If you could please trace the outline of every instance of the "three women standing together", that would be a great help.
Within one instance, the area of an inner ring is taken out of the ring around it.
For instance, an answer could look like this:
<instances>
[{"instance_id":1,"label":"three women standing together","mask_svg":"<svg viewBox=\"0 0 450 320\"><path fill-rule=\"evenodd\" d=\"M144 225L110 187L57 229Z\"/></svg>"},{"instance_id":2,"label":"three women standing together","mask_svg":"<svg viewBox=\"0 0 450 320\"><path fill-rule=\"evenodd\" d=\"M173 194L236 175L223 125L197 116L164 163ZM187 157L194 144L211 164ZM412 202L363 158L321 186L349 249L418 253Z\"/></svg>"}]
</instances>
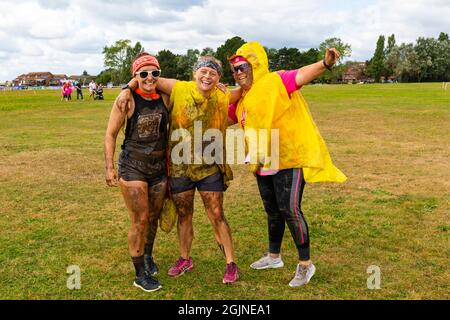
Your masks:
<instances>
[{"instance_id":1,"label":"three women standing together","mask_svg":"<svg viewBox=\"0 0 450 320\"><path fill-rule=\"evenodd\" d=\"M195 189L200 193L217 242L225 256L226 264L223 283L234 283L239 279L238 270L235 260L231 232L223 211L223 194L232 176L230 168L223 162L199 160L179 162L174 160L177 155L166 156L180 143L190 143L195 130L200 127L203 133L210 129L219 130L224 138L227 125L238 122L243 130L254 129L276 129L280 131L279 167L273 168L267 162L269 150L258 150L258 166L251 167L257 178L258 185L268 219L269 253L251 265L253 269L278 268L284 266L279 252L286 222L299 251L299 263L290 286L295 287L308 283L316 270L309 257L309 236L308 227L300 208L305 182L343 182L346 178L332 163L324 142L320 135L298 90L335 64L340 54L334 49L327 50L324 60L297 70L269 73L266 53L258 42L244 44L230 60L233 75L240 88L232 91L222 90L217 87L222 73L221 63L212 57L200 57L193 69L193 81L179 81L160 77L161 70L156 58L146 53L139 55L133 63L133 79L121 93L112 108L105 140L106 181L111 186L119 184L129 212L131 224L128 236L129 251L136 271L134 285L146 291L158 290L162 286L154 276L158 270L152 255L158 220L166 193L169 188L178 213L178 235L180 256L168 272L169 276L176 277L193 269L194 265L190 252L193 238L192 218ZM126 122L125 138L119 158L118 178L114 168L114 152L117 135L121 127ZM197 156L191 148L192 154L183 159L193 159ZM211 141L202 141L204 149ZM251 140L246 139L247 147L251 147Z\"/></svg>"}]
</instances>

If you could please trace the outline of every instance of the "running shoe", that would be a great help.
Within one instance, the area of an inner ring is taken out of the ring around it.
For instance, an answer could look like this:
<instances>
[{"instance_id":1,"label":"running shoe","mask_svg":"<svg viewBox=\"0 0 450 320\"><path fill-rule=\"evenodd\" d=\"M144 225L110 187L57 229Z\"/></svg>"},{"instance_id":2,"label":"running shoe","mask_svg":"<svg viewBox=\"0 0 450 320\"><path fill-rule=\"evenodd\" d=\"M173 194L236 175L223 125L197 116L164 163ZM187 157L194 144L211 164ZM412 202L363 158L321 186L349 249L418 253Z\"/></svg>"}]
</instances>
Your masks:
<instances>
[{"instance_id":1,"label":"running shoe","mask_svg":"<svg viewBox=\"0 0 450 320\"><path fill-rule=\"evenodd\" d=\"M189 257L189 259L185 259L181 257L175 262L175 264L168 270L168 275L172 277L177 277L187 272L191 271L193 268L193 262L192 257Z\"/></svg>"},{"instance_id":2,"label":"running shoe","mask_svg":"<svg viewBox=\"0 0 450 320\"><path fill-rule=\"evenodd\" d=\"M308 267L298 264L296 270L295 277L290 281L289 286L292 287L297 287L302 286L308 283L315 273L315 266L312 264Z\"/></svg>"},{"instance_id":3,"label":"running shoe","mask_svg":"<svg viewBox=\"0 0 450 320\"><path fill-rule=\"evenodd\" d=\"M238 270L236 263L232 262L228 264L227 265L226 270L224 275L223 282L225 284L231 284L235 282L239 279Z\"/></svg>"},{"instance_id":4,"label":"running shoe","mask_svg":"<svg viewBox=\"0 0 450 320\"><path fill-rule=\"evenodd\" d=\"M154 276L158 273L159 269L155 262L154 261L152 256L145 254L144 255L144 268L146 275Z\"/></svg>"},{"instance_id":5,"label":"running shoe","mask_svg":"<svg viewBox=\"0 0 450 320\"><path fill-rule=\"evenodd\" d=\"M151 292L159 290L162 287L158 280L151 276L150 276L145 275L140 277L136 277L134 282L133 284L134 286L139 288L146 292Z\"/></svg>"},{"instance_id":6,"label":"running shoe","mask_svg":"<svg viewBox=\"0 0 450 320\"><path fill-rule=\"evenodd\" d=\"M280 256L277 258L272 258L268 252L267 254L260 259L251 264L250 267L254 269L259 270L273 268L280 268L284 266L284 264Z\"/></svg>"}]
</instances>

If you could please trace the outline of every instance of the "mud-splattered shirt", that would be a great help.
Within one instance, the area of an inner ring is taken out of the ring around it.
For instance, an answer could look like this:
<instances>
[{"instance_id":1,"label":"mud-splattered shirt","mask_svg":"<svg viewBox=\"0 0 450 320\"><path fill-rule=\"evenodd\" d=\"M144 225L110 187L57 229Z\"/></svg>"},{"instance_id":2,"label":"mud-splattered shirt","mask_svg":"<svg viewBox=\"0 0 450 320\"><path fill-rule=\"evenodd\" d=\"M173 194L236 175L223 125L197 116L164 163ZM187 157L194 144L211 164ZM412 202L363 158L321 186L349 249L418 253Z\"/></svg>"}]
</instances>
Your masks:
<instances>
[{"instance_id":1,"label":"mud-splattered shirt","mask_svg":"<svg viewBox=\"0 0 450 320\"><path fill-rule=\"evenodd\" d=\"M194 181L198 181L203 179L220 171L224 167L217 163L209 164L205 162L204 152L213 149L207 146L214 142L218 142L213 138L207 138L203 139L205 132L209 129L218 129L222 135L223 162L225 162L225 135L228 113L228 106L230 97L229 93L226 94L216 88L208 99L203 96L198 92L195 81L177 81L172 90L170 101L172 107L171 118L171 124L169 136L169 145L171 153L170 170L170 176L177 177L187 177ZM173 161L177 158L177 164Z\"/></svg>"}]
</instances>

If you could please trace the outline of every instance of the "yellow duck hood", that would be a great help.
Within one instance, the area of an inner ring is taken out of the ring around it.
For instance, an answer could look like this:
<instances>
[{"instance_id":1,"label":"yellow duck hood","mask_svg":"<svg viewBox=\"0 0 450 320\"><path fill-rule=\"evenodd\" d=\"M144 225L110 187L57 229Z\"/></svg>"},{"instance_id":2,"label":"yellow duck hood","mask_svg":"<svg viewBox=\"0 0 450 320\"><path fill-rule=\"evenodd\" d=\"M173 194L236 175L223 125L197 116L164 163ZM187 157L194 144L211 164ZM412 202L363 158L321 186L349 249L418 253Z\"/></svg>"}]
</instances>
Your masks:
<instances>
[{"instance_id":1,"label":"yellow duck hood","mask_svg":"<svg viewBox=\"0 0 450 320\"><path fill-rule=\"evenodd\" d=\"M261 79L266 75L269 74L269 67L267 54L263 46L256 41L246 43L239 48L236 52L235 56L241 56L248 60L252 67L253 75L253 84L257 82Z\"/></svg>"},{"instance_id":2,"label":"yellow duck hood","mask_svg":"<svg viewBox=\"0 0 450 320\"><path fill-rule=\"evenodd\" d=\"M333 164L324 140L321 135L313 120L306 102L299 91L288 94L280 76L275 72L269 73L268 58L264 48L259 42L250 42L241 46L236 52L235 56L242 56L252 65L253 75L253 83L250 89L242 95L237 106L236 115L238 119L245 119L245 125L241 120L240 125L245 131L246 146L248 150L256 150L254 157L255 163L250 165L252 172L259 169L268 170L279 170L295 168L303 168L306 182L344 182L347 177ZM278 142L279 150L272 153L272 139L271 134L273 128L278 132ZM250 132L255 129L259 132L263 129L264 142L260 143L258 138L251 137ZM279 161L272 163L272 155Z\"/></svg>"}]
</instances>

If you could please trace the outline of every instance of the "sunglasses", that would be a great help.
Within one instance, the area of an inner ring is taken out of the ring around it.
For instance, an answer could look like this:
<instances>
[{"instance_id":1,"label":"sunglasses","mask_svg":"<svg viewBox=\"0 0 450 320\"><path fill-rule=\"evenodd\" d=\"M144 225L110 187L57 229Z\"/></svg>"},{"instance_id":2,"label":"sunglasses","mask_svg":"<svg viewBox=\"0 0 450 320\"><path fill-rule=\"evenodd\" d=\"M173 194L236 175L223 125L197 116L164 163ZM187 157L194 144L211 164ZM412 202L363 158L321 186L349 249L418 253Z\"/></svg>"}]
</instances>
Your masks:
<instances>
[{"instance_id":1,"label":"sunglasses","mask_svg":"<svg viewBox=\"0 0 450 320\"><path fill-rule=\"evenodd\" d=\"M240 71L244 73L248 71L250 67L250 65L249 63L246 63L242 64L238 66L234 67L233 65L231 68L233 70L231 70L234 75L234 73L238 73L238 71Z\"/></svg>"},{"instance_id":2,"label":"sunglasses","mask_svg":"<svg viewBox=\"0 0 450 320\"><path fill-rule=\"evenodd\" d=\"M135 74L140 76L140 78L145 79L149 76L149 74L154 78L158 78L161 74L161 70L153 70L151 71L144 71L136 72Z\"/></svg>"}]
</instances>

